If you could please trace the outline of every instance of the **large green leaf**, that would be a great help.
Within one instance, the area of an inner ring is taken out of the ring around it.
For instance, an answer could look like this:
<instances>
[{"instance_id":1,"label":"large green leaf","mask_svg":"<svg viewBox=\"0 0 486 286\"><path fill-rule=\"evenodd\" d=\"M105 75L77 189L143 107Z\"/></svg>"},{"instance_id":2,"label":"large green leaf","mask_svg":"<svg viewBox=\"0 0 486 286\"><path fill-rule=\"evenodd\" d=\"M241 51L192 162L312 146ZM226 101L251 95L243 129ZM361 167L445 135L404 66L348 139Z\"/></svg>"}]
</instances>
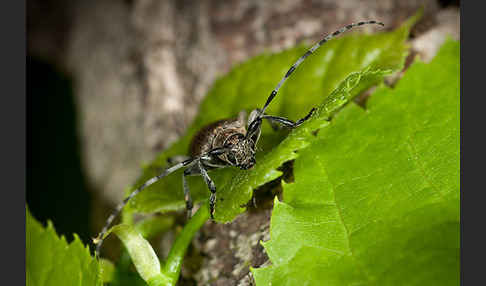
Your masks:
<instances>
[{"instance_id":1,"label":"large green leaf","mask_svg":"<svg viewBox=\"0 0 486 286\"><path fill-rule=\"evenodd\" d=\"M281 164L296 157L295 151L306 146L310 130L322 127L330 114L359 92L381 81L384 75L402 67L407 51L406 39L410 27L416 19L411 19L408 23L395 31L370 35L349 35L330 41L304 62L283 87L268 109L268 113L288 117L295 120L304 116L313 107L324 100L336 87L341 87L341 93L334 93L334 102L327 102L327 109L321 105L321 111L314 116L313 122L299 128L289 135L295 139L277 145L285 137L285 132L275 133L265 124L257 155L257 166L248 172L233 168L221 169L210 173L218 188L215 220L224 222L229 221L245 209L241 207L251 198L251 190L282 175L277 169ZM201 127L215 120L236 116L239 111L261 107L269 93L295 60L305 52L306 48L302 46L274 55L261 55L235 68L225 77L217 81L201 105L199 114L185 136L146 167L136 186L159 173L167 166L166 158L178 154L186 154L190 139ZM181 179L182 173L179 171L151 186L132 200L125 211L149 212L175 210L184 208ZM207 199L210 193L200 177L190 177L189 183L193 199L197 202Z\"/></svg>"},{"instance_id":2,"label":"large green leaf","mask_svg":"<svg viewBox=\"0 0 486 286\"><path fill-rule=\"evenodd\" d=\"M46 229L32 217L26 206L26 281L28 286L67 285L85 285L89 286L98 285L102 285L101 273L98 261L91 256L88 248L84 246L78 236L74 233L74 241L68 244L66 240L62 235L59 239L51 222L49 221Z\"/></svg>"},{"instance_id":3,"label":"large green leaf","mask_svg":"<svg viewBox=\"0 0 486 286\"><path fill-rule=\"evenodd\" d=\"M459 42L448 41L430 64L415 62L393 90L384 86L372 95L365 110L353 105L344 108L327 128L323 129L309 147L302 151L294 163L295 183L284 185L284 202L275 201L271 222L271 238L264 246L273 265L253 270L257 285L459 285L460 227L459 99L460 77Z\"/></svg>"}]
</instances>

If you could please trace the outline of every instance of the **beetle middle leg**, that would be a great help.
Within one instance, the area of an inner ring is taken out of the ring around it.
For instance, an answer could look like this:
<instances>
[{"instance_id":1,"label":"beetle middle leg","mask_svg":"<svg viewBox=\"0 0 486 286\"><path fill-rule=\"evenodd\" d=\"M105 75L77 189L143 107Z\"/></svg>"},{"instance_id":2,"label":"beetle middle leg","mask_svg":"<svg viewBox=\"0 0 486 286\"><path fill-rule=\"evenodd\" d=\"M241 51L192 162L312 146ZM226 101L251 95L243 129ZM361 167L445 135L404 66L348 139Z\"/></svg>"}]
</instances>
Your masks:
<instances>
[{"instance_id":1,"label":"beetle middle leg","mask_svg":"<svg viewBox=\"0 0 486 286\"><path fill-rule=\"evenodd\" d=\"M194 164L193 167L190 167L184 170L182 178L183 182L184 199L186 204L187 217L188 219L192 216L192 212L193 204L190 193L189 186L188 187L186 176L195 175L199 175L199 173L198 169Z\"/></svg>"},{"instance_id":2,"label":"beetle middle leg","mask_svg":"<svg viewBox=\"0 0 486 286\"><path fill-rule=\"evenodd\" d=\"M211 194L210 196L209 203L211 219L215 220L214 219L215 204L216 198L216 187L213 181L212 181L203 165L201 160L200 159L197 163L200 173L207 185L210 190Z\"/></svg>"}]
</instances>

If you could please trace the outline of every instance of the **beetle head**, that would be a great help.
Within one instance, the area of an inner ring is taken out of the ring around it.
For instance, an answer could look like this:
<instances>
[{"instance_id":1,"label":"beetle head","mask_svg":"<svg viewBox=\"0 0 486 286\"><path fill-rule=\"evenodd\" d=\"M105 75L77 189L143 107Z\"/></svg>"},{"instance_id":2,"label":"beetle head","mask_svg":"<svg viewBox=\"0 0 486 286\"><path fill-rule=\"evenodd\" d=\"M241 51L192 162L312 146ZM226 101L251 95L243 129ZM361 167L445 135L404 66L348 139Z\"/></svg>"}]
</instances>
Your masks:
<instances>
[{"instance_id":1,"label":"beetle head","mask_svg":"<svg viewBox=\"0 0 486 286\"><path fill-rule=\"evenodd\" d=\"M237 133L231 136L226 140L225 145L228 149L228 150L224 155L223 159L232 165L244 170L251 169L256 162L255 157L255 143L251 138L247 138L242 134Z\"/></svg>"}]
</instances>

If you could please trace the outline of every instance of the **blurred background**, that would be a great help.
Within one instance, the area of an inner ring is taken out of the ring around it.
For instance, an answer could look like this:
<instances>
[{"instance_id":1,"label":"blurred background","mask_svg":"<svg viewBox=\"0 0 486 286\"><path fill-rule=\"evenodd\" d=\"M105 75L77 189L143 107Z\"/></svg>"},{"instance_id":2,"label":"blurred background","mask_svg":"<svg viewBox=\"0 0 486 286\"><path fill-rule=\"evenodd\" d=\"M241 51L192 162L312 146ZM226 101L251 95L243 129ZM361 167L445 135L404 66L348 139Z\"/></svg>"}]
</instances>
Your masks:
<instances>
[{"instance_id":1,"label":"blurred background","mask_svg":"<svg viewBox=\"0 0 486 286\"><path fill-rule=\"evenodd\" d=\"M131 185L140 173L142 164L148 162L182 135L196 113L199 104L215 79L225 74L235 65L263 52L277 52L302 42L310 44L320 39L326 34L352 22L373 19L384 22L387 29L394 29L421 7L425 8L423 17L411 33L412 57L419 55L425 60L430 60L447 35L459 40L459 1L447 0L382 0L370 1L348 0L287 0L283 1L237 0L199 1L177 0L71 0L27 0L27 89L28 139L27 202L33 215L42 222L52 220L58 232L71 240L74 232L87 244L95 236L116 204L122 200L125 188ZM223 245L233 238L226 234L235 229L242 234L256 231L245 226L250 219L254 225L268 225L269 211L250 216L246 214L229 225L203 227L201 236L208 235ZM201 275L205 267L224 255L206 253L199 269L183 269L181 283L198 284L211 275ZM241 274L237 277L222 265L218 274L221 285L232 285L244 278ZM265 260L256 249L254 254L261 265ZM107 252L108 257L116 257L116 252ZM370 32L375 31L373 27L363 27Z\"/></svg>"}]
</instances>

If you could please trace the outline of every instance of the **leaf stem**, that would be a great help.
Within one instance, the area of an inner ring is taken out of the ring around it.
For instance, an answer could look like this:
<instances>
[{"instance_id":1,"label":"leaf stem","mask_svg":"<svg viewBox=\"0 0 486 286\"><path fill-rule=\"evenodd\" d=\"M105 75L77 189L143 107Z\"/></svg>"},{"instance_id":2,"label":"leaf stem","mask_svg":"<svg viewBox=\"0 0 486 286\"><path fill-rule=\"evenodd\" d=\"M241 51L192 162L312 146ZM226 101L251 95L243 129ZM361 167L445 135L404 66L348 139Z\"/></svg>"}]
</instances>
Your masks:
<instances>
[{"instance_id":1,"label":"leaf stem","mask_svg":"<svg viewBox=\"0 0 486 286\"><path fill-rule=\"evenodd\" d=\"M164 266L162 268L162 273L167 277L171 279L170 285L176 285L181 269L182 262L185 255L187 249L195 234L209 218L209 211L207 205L203 204L196 213L189 221L184 227L181 233L177 237L170 251Z\"/></svg>"}]
</instances>

